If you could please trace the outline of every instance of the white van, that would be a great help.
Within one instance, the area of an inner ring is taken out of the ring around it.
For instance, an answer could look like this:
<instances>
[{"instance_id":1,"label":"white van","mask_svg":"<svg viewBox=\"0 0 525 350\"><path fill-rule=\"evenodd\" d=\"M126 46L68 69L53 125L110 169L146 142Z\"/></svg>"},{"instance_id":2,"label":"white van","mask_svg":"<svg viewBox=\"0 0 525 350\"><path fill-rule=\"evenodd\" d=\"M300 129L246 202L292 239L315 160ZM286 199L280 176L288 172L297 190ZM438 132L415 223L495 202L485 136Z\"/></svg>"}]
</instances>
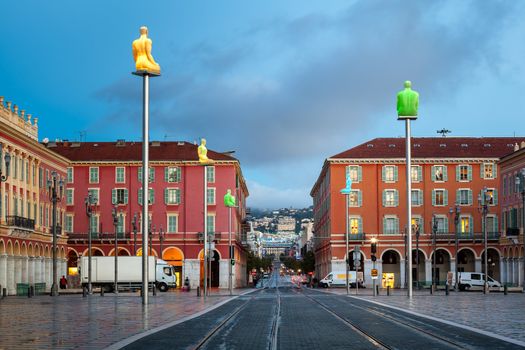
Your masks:
<instances>
[{"instance_id":1,"label":"white van","mask_svg":"<svg viewBox=\"0 0 525 350\"><path fill-rule=\"evenodd\" d=\"M346 282L346 271L332 271L325 277L319 281L319 287L327 288L334 286L345 286ZM356 271L349 271L349 283L350 287L355 288L356 284ZM359 280L359 287L362 288L363 286L363 281Z\"/></svg>"},{"instance_id":2,"label":"white van","mask_svg":"<svg viewBox=\"0 0 525 350\"><path fill-rule=\"evenodd\" d=\"M458 280L459 288L461 291L473 289L483 289L485 281L485 274L480 272L460 272ZM488 280L487 278L489 288L500 288L501 284L497 281L488 276ZM453 272L452 275L452 286L455 282L455 277Z\"/></svg>"}]
</instances>

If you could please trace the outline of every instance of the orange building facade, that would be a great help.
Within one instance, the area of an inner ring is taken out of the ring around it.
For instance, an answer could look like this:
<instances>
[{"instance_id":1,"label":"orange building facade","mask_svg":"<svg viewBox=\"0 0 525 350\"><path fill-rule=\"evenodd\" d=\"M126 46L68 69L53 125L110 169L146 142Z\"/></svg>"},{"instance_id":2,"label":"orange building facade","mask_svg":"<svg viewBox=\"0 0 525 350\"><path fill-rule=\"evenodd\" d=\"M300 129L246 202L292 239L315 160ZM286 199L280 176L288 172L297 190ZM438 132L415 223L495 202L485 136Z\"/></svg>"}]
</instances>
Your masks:
<instances>
[{"instance_id":1,"label":"orange building facade","mask_svg":"<svg viewBox=\"0 0 525 350\"><path fill-rule=\"evenodd\" d=\"M501 230L499 195L500 184L498 159L513 151L515 143L522 140L514 138L412 138L411 196L413 239L413 280L422 285L430 285L433 280L444 285L449 271L454 271L456 266L455 232L457 226L458 238L458 271L484 271L483 261L484 253L484 227L478 197L485 187L491 196L487 218L489 275L499 281L504 274L500 244ZM405 138L378 138L362 144L325 160L321 173L311 191L314 203L314 234L317 277L322 278L332 271L345 271L345 265L345 215L349 216L350 269L355 270L352 253L358 245L361 252L359 270L366 286L372 286L371 268L378 269L380 286L405 287L407 279L405 237L407 222ZM349 206L346 210L345 196L339 192L345 187L347 172L352 180L352 191L349 197ZM378 239L376 261L372 263L370 245L372 237ZM432 233L433 217L437 223L435 244ZM436 259L435 269L433 274L434 250Z\"/></svg>"}]
</instances>

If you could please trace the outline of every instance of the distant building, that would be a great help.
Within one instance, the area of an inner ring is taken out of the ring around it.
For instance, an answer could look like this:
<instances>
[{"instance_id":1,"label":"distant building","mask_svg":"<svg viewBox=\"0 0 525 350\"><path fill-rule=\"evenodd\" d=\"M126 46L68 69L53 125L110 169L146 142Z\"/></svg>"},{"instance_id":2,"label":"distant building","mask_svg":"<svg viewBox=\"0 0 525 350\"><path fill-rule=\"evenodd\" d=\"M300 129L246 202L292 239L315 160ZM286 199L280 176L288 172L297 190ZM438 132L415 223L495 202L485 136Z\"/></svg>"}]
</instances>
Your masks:
<instances>
[{"instance_id":1,"label":"distant building","mask_svg":"<svg viewBox=\"0 0 525 350\"><path fill-rule=\"evenodd\" d=\"M296 225L296 221L293 217L287 216L283 216L285 217L278 217L277 230L279 232L294 231L295 233Z\"/></svg>"}]
</instances>

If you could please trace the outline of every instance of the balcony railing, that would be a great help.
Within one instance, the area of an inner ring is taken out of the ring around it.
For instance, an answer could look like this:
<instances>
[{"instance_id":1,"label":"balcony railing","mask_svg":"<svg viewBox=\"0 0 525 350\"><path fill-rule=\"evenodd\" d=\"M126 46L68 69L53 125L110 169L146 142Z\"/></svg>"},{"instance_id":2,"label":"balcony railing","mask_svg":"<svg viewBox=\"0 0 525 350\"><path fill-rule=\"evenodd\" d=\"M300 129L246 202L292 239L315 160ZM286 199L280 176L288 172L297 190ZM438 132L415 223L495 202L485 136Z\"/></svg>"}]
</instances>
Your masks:
<instances>
[{"instance_id":1,"label":"balcony railing","mask_svg":"<svg viewBox=\"0 0 525 350\"><path fill-rule=\"evenodd\" d=\"M6 221L8 226L13 226L18 228L22 228L32 230L36 229L35 228L35 220L18 216L7 216L7 220Z\"/></svg>"},{"instance_id":2,"label":"balcony railing","mask_svg":"<svg viewBox=\"0 0 525 350\"><path fill-rule=\"evenodd\" d=\"M366 240L366 234L364 233L349 233L348 235L349 241L361 241Z\"/></svg>"},{"instance_id":3,"label":"balcony railing","mask_svg":"<svg viewBox=\"0 0 525 350\"><path fill-rule=\"evenodd\" d=\"M208 232L208 239L213 242L218 242L220 241L222 237L221 236L222 233L220 232ZM204 241L204 237L203 232L198 232L198 238L201 243ZM234 237L234 233L232 233L232 238Z\"/></svg>"},{"instance_id":4,"label":"balcony railing","mask_svg":"<svg viewBox=\"0 0 525 350\"><path fill-rule=\"evenodd\" d=\"M507 228L506 231L506 236L519 236L520 230L519 228Z\"/></svg>"},{"instance_id":5,"label":"balcony railing","mask_svg":"<svg viewBox=\"0 0 525 350\"><path fill-rule=\"evenodd\" d=\"M475 240L484 240L484 233L472 233L467 233L458 233L457 232L457 237L459 241ZM455 233L446 232L448 233L441 233L437 232L436 235L436 241L455 241L456 237ZM500 237L500 232L487 232L487 240L498 240Z\"/></svg>"},{"instance_id":6,"label":"balcony railing","mask_svg":"<svg viewBox=\"0 0 525 350\"><path fill-rule=\"evenodd\" d=\"M114 243L115 237L115 232L93 232L90 233L92 241L113 241ZM76 232L74 233L68 233L68 242L86 242L90 239L87 232L80 233ZM123 241L130 240L133 234L129 232L117 233L117 241Z\"/></svg>"}]
</instances>

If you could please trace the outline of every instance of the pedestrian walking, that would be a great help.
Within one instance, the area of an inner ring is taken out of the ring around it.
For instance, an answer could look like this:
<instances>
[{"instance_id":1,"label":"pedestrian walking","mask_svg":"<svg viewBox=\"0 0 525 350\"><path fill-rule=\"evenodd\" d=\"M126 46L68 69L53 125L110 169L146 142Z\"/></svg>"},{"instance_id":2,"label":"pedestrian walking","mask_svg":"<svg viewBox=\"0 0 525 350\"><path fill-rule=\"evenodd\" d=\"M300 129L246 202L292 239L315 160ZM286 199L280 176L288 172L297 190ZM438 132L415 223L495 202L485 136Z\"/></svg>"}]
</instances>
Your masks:
<instances>
[{"instance_id":1,"label":"pedestrian walking","mask_svg":"<svg viewBox=\"0 0 525 350\"><path fill-rule=\"evenodd\" d=\"M67 287L67 280L64 275L63 275L60 280L59 282L60 286L60 289L66 289Z\"/></svg>"}]
</instances>

